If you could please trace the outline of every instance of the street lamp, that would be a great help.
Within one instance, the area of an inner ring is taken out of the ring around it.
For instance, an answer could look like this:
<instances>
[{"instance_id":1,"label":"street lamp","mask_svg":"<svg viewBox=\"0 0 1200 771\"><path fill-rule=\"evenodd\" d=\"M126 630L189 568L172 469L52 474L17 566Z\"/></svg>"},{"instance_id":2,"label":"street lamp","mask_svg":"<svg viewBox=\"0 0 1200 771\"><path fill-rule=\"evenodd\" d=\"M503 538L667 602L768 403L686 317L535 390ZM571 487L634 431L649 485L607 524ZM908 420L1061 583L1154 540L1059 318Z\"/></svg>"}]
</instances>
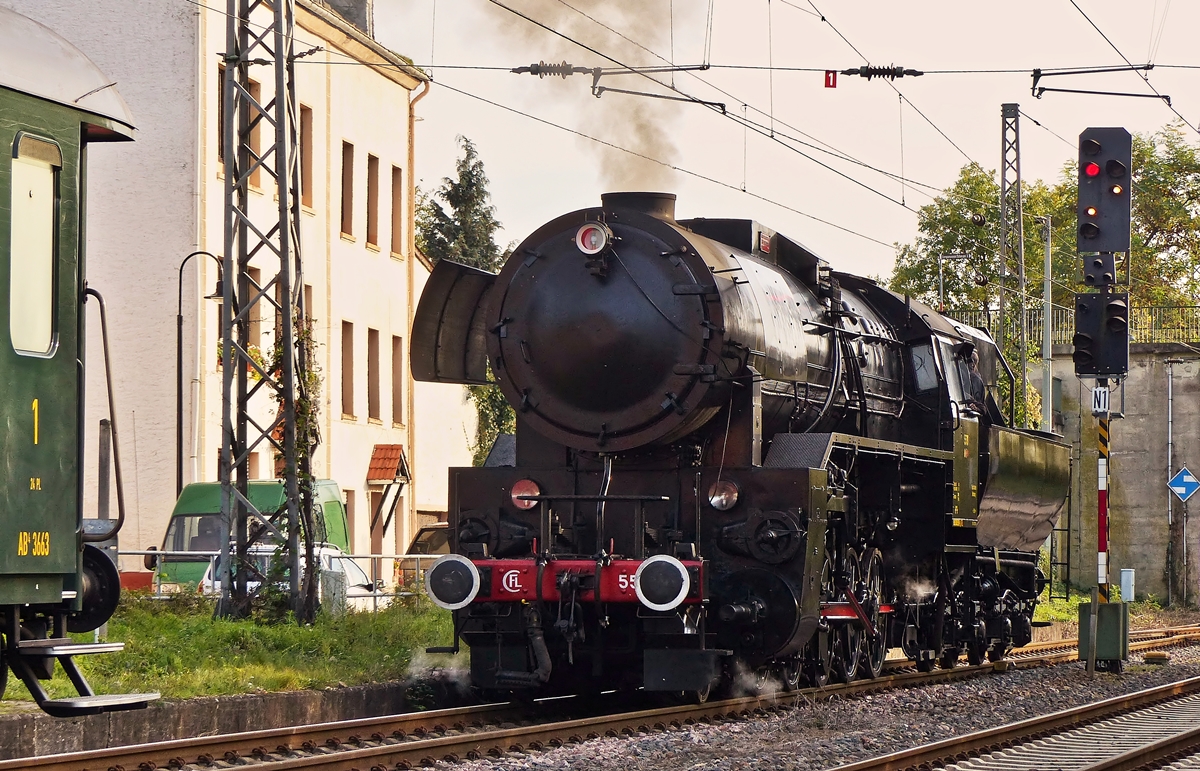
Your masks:
<instances>
[{"instance_id":1,"label":"street lamp","mask_svg":"<svg viewBox=\"0 0 1200 771\"><path fill-rule=\"evenodd\" d=\"M205 296L205 299L220 299L223 294L223 267L220 259L206 251L195 251L185 257L179 267L177 326L177 415L176 448L177 457L176 470L176 498L181 493L183 482L183 354L182 276L184 267L196 255L205 255L214 259L217 264L218 275L216 288L212 294Z\"/></svg>"},{"instance_id":2,"label":"street lamp","mask_svg":"<svg viewBox=\"0 0 1200 771\"><path fill-rule=\"evenodd\" d=\"M944 295L943 261L950 259L965 259L971 255L959 253L955 254L937 255L938 265L939 291L939 312L945 312Z\"/></svg>"}]
</instances>

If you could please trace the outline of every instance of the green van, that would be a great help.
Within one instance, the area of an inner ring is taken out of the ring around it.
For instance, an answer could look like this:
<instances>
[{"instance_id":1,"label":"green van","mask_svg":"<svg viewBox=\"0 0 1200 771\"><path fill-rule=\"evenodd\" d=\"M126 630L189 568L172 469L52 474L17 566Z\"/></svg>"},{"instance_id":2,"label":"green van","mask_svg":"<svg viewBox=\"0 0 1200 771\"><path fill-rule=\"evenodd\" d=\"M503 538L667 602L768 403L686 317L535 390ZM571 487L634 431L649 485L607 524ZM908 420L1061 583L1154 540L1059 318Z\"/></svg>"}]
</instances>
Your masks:
<instances>
[{"instance_id":1,"label":"green van","mask_svg":"<svg viewBox=\"0 0 1200 771\"><path fill-rule=\"evenodd\" d=\"M214 482L190 483L182 491L173 510L161 549L166 552L216 552L220 550L221 484ZM346 552L350 551L346 511L341 490L334 480L316 480L313 485L317 542L333 545ZM199 585L209 567L210 559L192 556L152 556L146 557L146 568L158 570L158 579L162 584ZM249 482L248 496L251 503L264 514L274 513L286 504L284 483L280 479Z\"/></svg>"}]
</instances>

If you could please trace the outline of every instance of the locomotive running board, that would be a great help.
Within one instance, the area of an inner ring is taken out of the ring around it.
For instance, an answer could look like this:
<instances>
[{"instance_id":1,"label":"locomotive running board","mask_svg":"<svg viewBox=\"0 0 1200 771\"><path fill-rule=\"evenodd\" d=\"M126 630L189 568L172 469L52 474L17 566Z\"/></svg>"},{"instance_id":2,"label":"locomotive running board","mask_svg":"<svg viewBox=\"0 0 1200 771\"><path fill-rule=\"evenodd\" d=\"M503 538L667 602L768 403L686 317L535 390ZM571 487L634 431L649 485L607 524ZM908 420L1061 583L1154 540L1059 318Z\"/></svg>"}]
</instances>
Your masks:
<instances>
[{"instance_id":1,"label":"locomotive running board","mask_svg":"<svg viewBox=\"0 0 1200 771\"><path fill-rule=\"evenodd\" d=\"M76 643L68 638L52 638L48 639L24 640L5 651L5 658L9 667L21 680L42 710L54 717L71 717L144 708L161 697L159 693L146 693L103 695L96 695L72 659L74 655L107 653L123 650L125 643ZM55 659L60 663L80 696L51 699L42 687L38 679L50 679Z\"/></svg>"}]
</instances>

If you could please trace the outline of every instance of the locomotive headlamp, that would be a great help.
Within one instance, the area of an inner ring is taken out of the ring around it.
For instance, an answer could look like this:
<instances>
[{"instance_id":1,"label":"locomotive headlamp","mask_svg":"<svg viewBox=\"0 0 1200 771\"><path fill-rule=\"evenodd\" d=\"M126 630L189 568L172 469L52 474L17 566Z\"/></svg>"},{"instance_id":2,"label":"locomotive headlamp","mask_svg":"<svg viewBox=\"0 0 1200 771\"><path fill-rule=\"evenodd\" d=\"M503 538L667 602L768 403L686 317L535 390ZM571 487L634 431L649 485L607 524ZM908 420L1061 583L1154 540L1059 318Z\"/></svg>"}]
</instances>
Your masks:
<instances>
[{"instance_id":1,"label":"locomotive headlamp","mask_svg":"<svg viewBox=\"0 0 1200 771\"><path fill-rule=\"evenodd\" d=\"M737 485L729 480L719 480L710 485L708 492L708 501L713 508L719 511L727 511L731 509L737 504L739 497L739 490Z\"/></svg>"},{"instance_id":2,"label":"locomotive headlamp","mask_svg":"<svg viewBox=\"0 0 1200 771\"><path fill-rule=\"evenodd\" d=\"M604 250L610 243L612 236L611 230L603 223L592 222L584 225L577 231L575 240L578 248L586 255L594 255Z\"/></svg>"},{"instance_id":3,"label":"locomotive headlamp","mask_svg":"<svg viewBox=\"0 0 1200 771\"><path fill-rule=\"evenodd\" d=\"M526 510L533 508L538 502L534 500L523 500L522 496L536 496L540 495L540 488L537 483L530 479L523 479L513 484L511 491L511 499L514 506L519 509Z\"/></svg>"},{"instance_id":4,"label":"locomotive headlamp","mask_svg":"<svg viewBox=\"0 0 1200 771\"><path fill-rule=\"evenodd\" d=\"M474 600L480 589L480 573L472 562L464 556L456 554L441 556L426 572L425 581L425 592L437 606L447 610L457 610L466 606Z\"/></svg>"},{"instance_id":5,"label":"locomotive headlamp","mask_svg":"<svg viewBox=\"0 0 1200 771\"><path fill-rule=\"evenodd\" d=\"M634 577L634 588L639 601L646 607L655 611L667 611L672 610L681 604L690 590L690 577L686 568L678 559L668 555L655 555L644 561L638 568Z\"/></svg>"}]
</instances>

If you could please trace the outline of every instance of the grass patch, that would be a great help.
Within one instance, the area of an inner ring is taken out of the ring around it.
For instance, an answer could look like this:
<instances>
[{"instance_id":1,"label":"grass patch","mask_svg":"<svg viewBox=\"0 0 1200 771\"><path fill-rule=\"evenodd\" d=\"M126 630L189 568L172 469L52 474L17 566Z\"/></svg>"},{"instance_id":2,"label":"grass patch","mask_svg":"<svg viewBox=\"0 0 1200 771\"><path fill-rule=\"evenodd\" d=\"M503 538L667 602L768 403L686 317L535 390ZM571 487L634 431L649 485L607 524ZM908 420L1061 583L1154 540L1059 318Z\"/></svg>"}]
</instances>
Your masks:
<instances>
[{"instance_id":1,"label":"grass patch","mask_svg":"<svg viewBox=\"0 0 1200 771\"><path fill-rule=\"evenodd\" d=\"M190 595L159 601L140 593L125 592L116 614L109 622L108 639L127 643L124 652L76 658L81 670L98 693L112 693L157 691L171 698L317 688L398 680L408 676L415 656L424 667L428 660L423 652L427 645L447 645L452 635L451 614L423 601L419 606L399 603L376 613L350 613L337 617L322 614L311 627L288 623L265 624L250 620L212 619L212 601ZM53 697L74 695L75 691L59 667L53 680L42 684ZM26 688L14 677L10 677L7 699L31 699ZM74 637L91 641L91 633Z\"/></svg>"}]
</instances>

